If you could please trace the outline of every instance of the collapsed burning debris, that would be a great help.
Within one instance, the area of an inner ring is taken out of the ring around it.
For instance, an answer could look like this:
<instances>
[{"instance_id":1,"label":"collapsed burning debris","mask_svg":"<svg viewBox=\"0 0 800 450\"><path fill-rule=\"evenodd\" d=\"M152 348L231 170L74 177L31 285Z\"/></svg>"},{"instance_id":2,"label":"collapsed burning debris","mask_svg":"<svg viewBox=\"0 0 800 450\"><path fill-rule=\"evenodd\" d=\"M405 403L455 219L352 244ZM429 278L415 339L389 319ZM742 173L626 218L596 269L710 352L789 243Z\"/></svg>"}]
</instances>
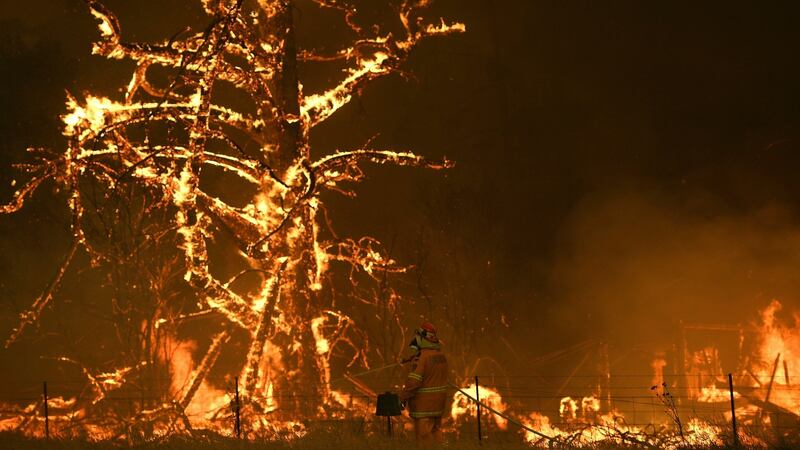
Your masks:
<instances>
[{"instance_id":1,"label":"collapsed burning debris","mask_svg":"<svg viewBox=\"0 0 800 450\"><path fill-rule=\"evenodd\" d=\"M523 428L527 441L537 445L549 445L554 442L569 445L581 445L607 441L636 446L675 448L684 445L720 445L737 439L745 445L765 447L770 436L786 436L796 432L800 426L800 400L791 371L799 362L791 356L797 353L800 335L800 323L797 312L793 312L789 321L779 320L777 315L783 306L777 301L773 301L760 312L760 322L737 326L709 325L683 325L681 346L686 374L664 374L668 368L662 352L652 363L654 384L651 397L658 400L659 407L646 412L647 418L644 422L635 419L635 399L626 404L626 397L613 395L609 408L601 407L601 399L591 394L582 398L564 397L560 399L557 415L546 411L512 415L516 428ZM731 375L724 373L717 348L704 346L697 350L689 346L686 330L735 331L738 348L735 364ZM513 411L520 406L508 403L501 390L480 386L480 396L493 409ZM451 411L456 424L476 415L476 408L457 392ZM510 427L508 420L495 416L488 420L501 431ZM732 406L739 426L735 438L732 429ZM463 389L468 392L477 392L473 384ZM778 367L782 367L782 375L777 377ZM597 378L605 378L606 374L601 372ZM636 389L643 392L647 387L641 386Z\"/></svg>"}]
</instances>

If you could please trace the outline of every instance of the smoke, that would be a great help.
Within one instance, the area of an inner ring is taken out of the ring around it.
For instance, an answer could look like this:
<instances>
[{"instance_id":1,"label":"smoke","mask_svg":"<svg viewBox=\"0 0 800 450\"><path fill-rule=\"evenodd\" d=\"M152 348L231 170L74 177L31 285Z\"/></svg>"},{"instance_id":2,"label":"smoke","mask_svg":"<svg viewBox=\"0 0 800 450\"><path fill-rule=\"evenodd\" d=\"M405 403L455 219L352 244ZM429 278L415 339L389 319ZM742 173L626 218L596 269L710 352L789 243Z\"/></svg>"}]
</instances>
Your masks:
<instances>
[{"instance_id":1,"label":"smoke","mask_svg":"<svg viewBox=\"0 0 800 450\"><path fill-rule=\"evenodd\" d=\"M683 189L670 192L636 187L587 195L574 209L562 228L550 281L556 307L553 312L558 322L576 331L630 347L673 342L680 322L724 323L731 324L756 321L758 312L774 298L780 299L790 311L797 302L796 294L800 285L796 272L800 258L800 233L793 223L789 208L778 204L769 204L745 213L732 210L720 199L707 192Z\"/></svg>"}]
</instances>

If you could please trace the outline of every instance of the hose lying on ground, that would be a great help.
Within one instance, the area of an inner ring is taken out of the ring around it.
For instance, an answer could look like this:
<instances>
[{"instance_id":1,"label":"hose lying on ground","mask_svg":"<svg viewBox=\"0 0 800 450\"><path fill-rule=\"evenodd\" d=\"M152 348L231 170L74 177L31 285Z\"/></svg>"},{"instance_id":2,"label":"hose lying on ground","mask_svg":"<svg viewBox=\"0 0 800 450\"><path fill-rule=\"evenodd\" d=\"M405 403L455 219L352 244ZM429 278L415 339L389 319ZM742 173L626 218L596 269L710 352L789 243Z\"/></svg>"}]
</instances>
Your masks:
<instances>
[{"instance_id":1,"label":"hose lying on ground","mask_svg":"<svg viewBox=\"0 0 800 450\"><path fill-rule=\"evenodd\" d=\"M468 393L452 383L449 383L450 386L472 401L478 404L482 407L514 424L523 429L543 438L547 439L552 442L555 438L544 434L529 427L512 418L503 412L498 411L473 397Z\"/></svg>"},{"instance_id":2,"label":"hose lying on ground","mask_svg":"<svg viewBox=\"0 0 800 450\"><path fill-rule=\"evenodd\" d=\"M502 412L498 411L484 403L479 401L468 393L452 383L448 383L450 387L452 387L472 401L496 415L500 416L513 424L542 438L546 439L552 443L557 440L555 438L544 434L525 425ZM402 365L398 363L388 365L364 372L351 375L348 374L341 378L346 379L355 384L358 389L362 384L357 382L356 377ZM376 397L377 395L369 389L369 392L361 392L372 397Z\"/></svg>"}]
</instances>

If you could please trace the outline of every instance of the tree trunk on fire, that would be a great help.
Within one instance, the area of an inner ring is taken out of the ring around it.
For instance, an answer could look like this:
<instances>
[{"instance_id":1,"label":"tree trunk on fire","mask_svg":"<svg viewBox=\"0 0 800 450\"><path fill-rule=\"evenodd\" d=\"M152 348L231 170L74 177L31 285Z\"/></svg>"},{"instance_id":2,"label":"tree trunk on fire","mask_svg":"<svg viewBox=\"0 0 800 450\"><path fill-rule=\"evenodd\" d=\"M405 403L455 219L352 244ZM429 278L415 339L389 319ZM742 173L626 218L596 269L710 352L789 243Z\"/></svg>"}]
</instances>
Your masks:
<instances>
[{"instance_id":1,"label":"tree trunk on fire","mask_svg":"<svg viewBox=\"0 0 800 450\"><path fill-rule=\"evenodd\" d=\"M282 352L281 361L284 370L278 379L272 380L274 391L282 418L288 419L313 415L320 410L327 395L319 363L315 357L316 344L310 324L314 318L321 315L321 308L315 294L310 285L309 273L314 270L313 220L307 204L298 202L302 209L297 214L298 225L287 224L278 231L279 235L275 240L282 247L278 254L286 255L289 264L280 283L291 288L282 290L276 304L277 310L291 313L286 315L291 334L278 334L275 338ZM281 2L281 9L272 22L266 22L264 34L282 37L282 57L277 73L272 80L276 106L281 112L278 116L284 118L276 123L265 141L278 143L277 151L269 161L276 177L288 184L293 182L291 172L300 160L305 168L311 163L305 133L299 120L292 120L300 117L299 88L297 69L297 54L293 18L294 1ZM266 122L271 119L272 113L264 110ZM313 190L313 180L302 180L308 183ZM296 192L295 195L307 195L311 192ZM263 263L269 266L270 260Z\"/></svg>"}]
</instances>

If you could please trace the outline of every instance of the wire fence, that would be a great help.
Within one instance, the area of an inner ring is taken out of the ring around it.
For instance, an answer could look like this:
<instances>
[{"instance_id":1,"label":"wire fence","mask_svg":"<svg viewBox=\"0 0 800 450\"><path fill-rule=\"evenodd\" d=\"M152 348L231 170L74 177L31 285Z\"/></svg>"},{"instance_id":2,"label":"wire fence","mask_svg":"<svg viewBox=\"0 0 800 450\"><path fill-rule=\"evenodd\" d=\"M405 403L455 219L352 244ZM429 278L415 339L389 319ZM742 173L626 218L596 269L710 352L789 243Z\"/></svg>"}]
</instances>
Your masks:
<instances>
[{"instance_id":1,"label":"wire fence","mask_svg":"<svg viewBox=\"0 0 800 450\"><path fill-rule=\"evenodd\" d=\"M481 402L531 427L541 426L541 418L546 416L548 429L568 431L613 420L616 426L634 429L675 429L677 419L688 429L698 422L715 427L720 434L732 435L734 416L741 427L755 427L779 434L800 431L800 377L775 379L768 374L753 374L737 377L740 385L733 385L733 400L725 377L711 377L705 386L687 384L696 374L675 374L658 384L652 375L616 374L608 380L594 375L486 375L478 375ZM187 388L166 377L136 380L117 389L110 389L104 394L102 407L89 410L80 420L92 422L92 412L112 411L118 417L132 417L155 405L172 402L179 398L181 390ZM9 429L12 425L27 421L42 426L45 403L43 382L17 379L6 382L0 389L0 429ZM215 415L217 421L233 420L235 381L226 377L209 377L197 390L185 414L191 419ZM46 381L49 417L67 418L86 403L97 386L82 379L61 379L55 377ZM335 406L337 420L375 421L375 397L346 380L338 379L331 386L333 393L327 401ZM456 429L474 429L477 425L475 403L452 389L448 395L448 425ZM267 416L281 414L281 403L312 403L320 401L318 394L282 392L274 397ZM371 376L363 377L363 383L378 392L400 390L403 380L401 376ZM484 434L499 433L505 428L503 420L491 412L483 410ZM476 393L473 378L457 384L467 392ZM243 413L241 420L244 425L255 419L253 410ZM52 433L57 434L65 424L49 423ZM156 386L165 394L156 396L147 393ZM305 423L326 421L311 419Z\"/></svg>"}]
</instances>

